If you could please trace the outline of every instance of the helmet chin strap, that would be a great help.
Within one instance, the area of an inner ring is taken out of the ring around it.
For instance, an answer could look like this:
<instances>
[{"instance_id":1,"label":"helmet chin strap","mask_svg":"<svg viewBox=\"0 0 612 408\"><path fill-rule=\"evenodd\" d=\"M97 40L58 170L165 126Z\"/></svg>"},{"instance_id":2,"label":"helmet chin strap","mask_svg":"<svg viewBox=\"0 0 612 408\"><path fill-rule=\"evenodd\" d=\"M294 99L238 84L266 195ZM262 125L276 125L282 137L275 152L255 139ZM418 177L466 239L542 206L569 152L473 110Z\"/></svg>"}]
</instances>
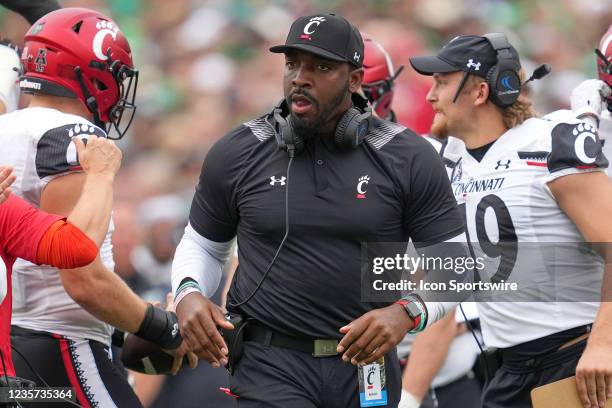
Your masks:
<instances>
[{"instance_id":1,"label":"helmet chin strap","mask_svg":"<svg viewBox=\"0 0 612 408\"><path fill-rule=\"evenodd\" d=\"M98 111L98 107L97 102L95 98L88 90L85 84L83 77L82 72L79 66L74 68L80 87L82 91L85 98L85 104L89 111L93 114L94 124L102 129L106 129L106 125L100 118Z\"/></svg>"}]
</instances>

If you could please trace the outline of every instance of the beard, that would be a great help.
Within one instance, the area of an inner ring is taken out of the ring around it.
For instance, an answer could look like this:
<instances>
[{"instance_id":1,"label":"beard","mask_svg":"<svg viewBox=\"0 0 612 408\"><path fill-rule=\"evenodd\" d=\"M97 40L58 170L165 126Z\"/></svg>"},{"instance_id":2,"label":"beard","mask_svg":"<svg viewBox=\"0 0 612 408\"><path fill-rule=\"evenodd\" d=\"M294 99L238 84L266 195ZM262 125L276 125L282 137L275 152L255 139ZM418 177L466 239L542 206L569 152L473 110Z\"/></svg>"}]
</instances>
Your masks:
<instances>
[{"instance_id":1,"label":"beard","mask_svg":"<svg viewBox=\"0 0 612 408\"><path fill-rule=\"evenodd\" d=\"M446 119L445 118L436 120L435 117L431 127L430 134L436 138L444 140L448 138L449 132Z\"/></svg>"},{"instance_id":2,"label":"beard","mask_svg":"<svg viewBox=\"0 0 612 408\"><path fill-rule=\"evenodd\" d=\"M341 105L349 92L349 84L348 77L344 87L332 97L329 103L322 105L307 91L300 88L285 98L287 106L291 107L291 98L295 95L300 95L308 98L312 104L315 114L313 118L301 117L296 115L290 111L291 126L296 135L304 140L308 140L325 132L330 121L335 116L337 108Z\"/></svg>"}]
</instances>

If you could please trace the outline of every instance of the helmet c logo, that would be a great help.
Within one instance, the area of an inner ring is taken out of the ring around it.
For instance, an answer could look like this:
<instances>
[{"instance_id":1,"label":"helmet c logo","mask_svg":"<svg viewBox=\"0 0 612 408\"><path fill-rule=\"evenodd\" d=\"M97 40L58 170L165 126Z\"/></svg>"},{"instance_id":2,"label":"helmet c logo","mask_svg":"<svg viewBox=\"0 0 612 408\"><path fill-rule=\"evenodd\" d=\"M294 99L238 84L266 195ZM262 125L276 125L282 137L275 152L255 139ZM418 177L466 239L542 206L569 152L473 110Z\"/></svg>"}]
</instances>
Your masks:
<instances>
[{"instance_id":1,"label":"helmet c logo","mask_svg":"<svg viewBox=\"0 0 612 408\"><path fill-rule=\"evenodd\" d=\"M98 28L102 28L96 34L93 40L93 51L96 57L101 60L107 60L108 58L105 54L102 48L104 39L107 35L111 35L114 41L116 40L116 36L118 32L118 28L113 25L115 24L106 21L102 21L97 24Z\"/></svg>"}]
</instances>

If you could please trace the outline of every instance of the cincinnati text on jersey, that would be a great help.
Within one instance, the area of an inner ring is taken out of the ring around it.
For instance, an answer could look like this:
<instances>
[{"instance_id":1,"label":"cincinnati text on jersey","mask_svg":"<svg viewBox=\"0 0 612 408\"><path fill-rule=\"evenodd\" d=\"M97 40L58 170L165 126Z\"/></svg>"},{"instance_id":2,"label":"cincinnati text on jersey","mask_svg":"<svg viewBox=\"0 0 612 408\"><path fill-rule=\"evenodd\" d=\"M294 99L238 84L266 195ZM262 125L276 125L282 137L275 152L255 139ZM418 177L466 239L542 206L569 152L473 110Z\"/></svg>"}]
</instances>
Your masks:
<instances>
[{"instance_id":1,"label":"cincinnati text on jersey","mask_svg":"<svg viewBox=\"0 0 612 408\"><path fill-rule=\"evenodd\" d=\"M481 180L472 180L465 182L457 182L453 183L455 196L456 196L468 193L477 192L493 191L501 188L506 177L498 177L496 178L492 178Z\"/></svg>"}]
</instances>

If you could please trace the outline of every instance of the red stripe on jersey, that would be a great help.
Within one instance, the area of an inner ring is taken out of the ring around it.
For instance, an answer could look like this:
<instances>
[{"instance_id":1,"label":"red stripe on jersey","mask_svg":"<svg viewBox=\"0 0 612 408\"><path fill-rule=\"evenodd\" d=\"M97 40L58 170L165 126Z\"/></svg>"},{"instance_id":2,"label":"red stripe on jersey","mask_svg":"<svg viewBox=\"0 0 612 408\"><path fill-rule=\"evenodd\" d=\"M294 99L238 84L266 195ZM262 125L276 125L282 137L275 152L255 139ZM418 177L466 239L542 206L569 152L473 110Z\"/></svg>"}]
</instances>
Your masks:
<instances>
[{"instance_id":1,"label":"red stripe on jersey","mask_svg":"<svg viewBox=\"0 0 612 408\"><path fill-rule=\"evenodd\" d=\"M581 166L577 166L577 169L588 169L598 167L595 165L585 165Z\"/></svg>"},{"instance_id":2,"label":"red stripe on jersey","mask_svg":"<svg viewBox=\"0 0 612 408\"><path fill-rule=\"evenodd\" d=\"M61 353L67 375L70 382L75 391L78 401L83 408L92 408L82 388L77 376L73 365L68 342L66 339L55 334L52 336L59 340Z\"/></svg>"},{"instance_id":3,"label":"red stripe on jersey","mask_svg":"<svg viewBox=\"0 0 612 408\"><path fill-rule=\"evenodd\" d=\"M547 163L545 162L540 162L530 161L526 161L527 165L534 166L546 167L547 165Z\"/></svg>"}]
</instances>

